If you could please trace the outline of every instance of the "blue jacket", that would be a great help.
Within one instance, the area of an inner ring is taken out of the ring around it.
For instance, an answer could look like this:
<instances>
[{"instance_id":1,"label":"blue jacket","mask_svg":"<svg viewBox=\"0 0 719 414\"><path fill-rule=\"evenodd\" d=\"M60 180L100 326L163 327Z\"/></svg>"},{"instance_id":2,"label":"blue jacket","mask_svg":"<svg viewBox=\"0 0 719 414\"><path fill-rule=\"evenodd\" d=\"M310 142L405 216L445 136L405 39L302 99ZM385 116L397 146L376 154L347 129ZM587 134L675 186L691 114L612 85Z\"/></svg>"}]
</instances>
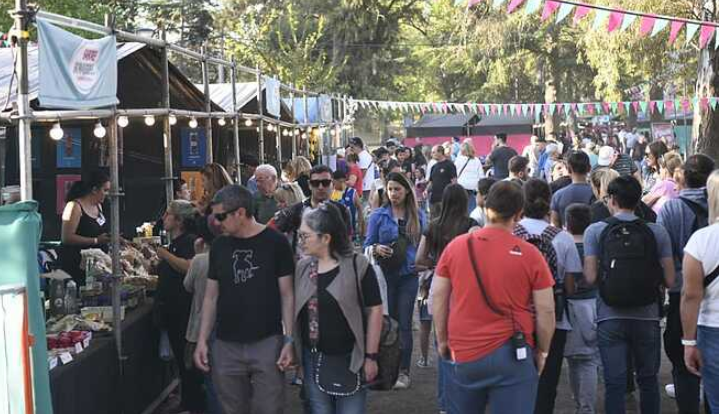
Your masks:
<instances>
[{"instance_id":1,"label":"blue jacket","mask_svg":"<svg viewBox=\"0 0 719 414\"><path fill-rule=\"evenodd\" d=\"M388 204L377 209L370 215L364 246L365 248L376 244L389 245L398 239L399 235L399 226L393 215L391 205ZM418 244L410 243L407 249L407 259L400 270L398 275L409 275L415 273L415 260ZM425 219L424 212L420 210L419 213L420 226L423 232L425 225Z\"/></svg>"}]
</instances>

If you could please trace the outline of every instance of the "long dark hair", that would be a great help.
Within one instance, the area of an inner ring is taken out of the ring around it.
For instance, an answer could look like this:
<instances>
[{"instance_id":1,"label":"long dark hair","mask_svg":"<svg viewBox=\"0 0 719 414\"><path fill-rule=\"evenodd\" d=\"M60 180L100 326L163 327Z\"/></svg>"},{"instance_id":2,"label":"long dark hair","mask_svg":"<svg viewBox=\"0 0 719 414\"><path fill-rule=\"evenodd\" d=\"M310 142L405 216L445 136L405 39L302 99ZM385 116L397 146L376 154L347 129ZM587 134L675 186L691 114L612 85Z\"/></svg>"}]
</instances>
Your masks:
<instances>
[{"instance_id":1,"label":"long dark hair","mask_svg":"<svg viewBox=\"0 0 719 414\"><path fill-rule=\"evenodd\" d=\"M422 152L423 148L423 144L418 144L414 146L414 148L413 163L417 166L422 166L427 164L427 161Z\"/></svg>"},{"instance_id":2,"label":"long dark hair","mask_svg":"<svg viewBox=\"0 0 719 414\"><path fill-rule=\"evenodd\" d=\"M396 182L403 186L406 191L404 205L407 222L406 228L407 234L412 240L414 243L418 243L421 236L421 224L419 218L419 211L414 192L411 182L408 179L403 173L392 172L387 175L386 180L387 185L391 181ZM388 188L385 188L385 194L387 201L385 205L390 205ZM465 200L465 209L467 203Z\"/></svg>"},{"instance_id":3,"label":"long dark hair","mask_svg":"<svg viewBox=\"0 0 719 414\"><path fill-rule=\"evenodd\" d=\"M109 176L104 172L100 170L94 170L81 180L74 182L66 195L65 202L73 201L86 196L96 190L101 188L106 183L110 181Z\"/></svg>"},{"instance_id":4,"label":"long dark hair","mask_svg":"<svg viewBox=\"0 0 719 414\"><path fill-rule=\"evenodd\" d=\"M466 232L469 219L467 208L468 198L466 190L460 184L451 184L445 188L443 193L440 216L431 222L429 226L427 238L428 246L429 251L434 258L438 259L447 245L456 237Z\"/></svg>"},{"instance_id":5,"label":"long dark hair","mask_svg":"<svg viewBox=\"0 0 719 414\"><path fill-rule=\"evenodd\" d=\"M307 210L303 216L303 220L308 227L313 231L319 234L327 234L331 236L329 247L330 253L335 259L352 254L353 250L347 231L347 226L338 207L329 202L323 202L317 208Z\"/></svg>"}]
</instances>

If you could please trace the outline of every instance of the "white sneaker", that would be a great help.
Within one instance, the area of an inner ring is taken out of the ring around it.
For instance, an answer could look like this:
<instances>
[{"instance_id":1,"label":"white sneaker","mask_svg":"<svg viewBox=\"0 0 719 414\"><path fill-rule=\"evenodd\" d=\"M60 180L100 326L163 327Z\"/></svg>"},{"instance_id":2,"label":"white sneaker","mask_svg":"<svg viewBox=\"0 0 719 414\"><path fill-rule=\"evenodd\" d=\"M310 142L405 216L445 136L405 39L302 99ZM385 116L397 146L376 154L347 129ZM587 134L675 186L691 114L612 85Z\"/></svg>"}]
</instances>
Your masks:
<instances>
[{"instance_id":1,"label":"white sneaker","mask_svg":"<svg viewBox=\"0 0 719 414\"><path fill-rule=\"evenodd\" d=\"M669 398L676 399L676 395L675 386L674 384L667 384L665 387L665 391Z\"/></svg>"},{"instance_id":2,"label":"white sneaker","mask_svg":"<svg viewBox=\"0 0 719 414\"><path fill-rule=\"evenodd\" d=\"M409 388L411 384L411 381L409 375L405 373L400 373L398 379L393 388L395 390L404 390Z\"/></svg>"}]
</instances>

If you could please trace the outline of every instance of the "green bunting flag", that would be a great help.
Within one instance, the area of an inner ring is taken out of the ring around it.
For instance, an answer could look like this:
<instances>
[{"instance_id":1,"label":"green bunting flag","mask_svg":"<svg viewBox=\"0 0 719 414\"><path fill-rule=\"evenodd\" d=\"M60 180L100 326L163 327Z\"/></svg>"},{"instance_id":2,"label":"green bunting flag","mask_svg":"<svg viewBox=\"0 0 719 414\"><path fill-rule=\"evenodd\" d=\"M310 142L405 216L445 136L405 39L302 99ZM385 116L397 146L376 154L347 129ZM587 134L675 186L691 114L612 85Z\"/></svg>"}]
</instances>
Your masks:
<instances>
[{"instance_id":1,"label":"green bunting flag","mask_svg":"<svg viewBox=\"0 0 719 414\"><path fill-rule=\"evenodd\" d=\"M526 5L525 9L525 13L529 15L538 11L542 3L542 0L529 0Z\"/></svg>"},{"instance_id":2,"label":"green bunting flag","mask_svg":"<svg viewBox=\"0 0 719 414\"><path fill-rule=\"evenodd\" d=\"M648 106L648 102L644 101L640 101L640 107L642 112L646 114L647 112Z\"/></svg>"}]
</instances>

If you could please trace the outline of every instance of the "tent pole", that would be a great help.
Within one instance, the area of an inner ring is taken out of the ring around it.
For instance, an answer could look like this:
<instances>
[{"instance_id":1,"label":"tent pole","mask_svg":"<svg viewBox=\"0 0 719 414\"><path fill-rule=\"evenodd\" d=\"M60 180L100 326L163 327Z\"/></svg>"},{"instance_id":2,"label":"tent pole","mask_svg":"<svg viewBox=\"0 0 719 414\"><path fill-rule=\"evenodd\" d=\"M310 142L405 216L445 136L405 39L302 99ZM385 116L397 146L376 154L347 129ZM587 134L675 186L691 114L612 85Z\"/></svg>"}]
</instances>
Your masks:
<instances>
[{"instance_id":1,"label":"tent pole","mask_svg":"<svg viewBox=\"0 0 719 414\"><path fill-rule=\"evenodd\" d=\"M323 158L325 152L323 147L325 144L324 136L323 138L320 134L318 145L316 146L317 154L317 159L319 164L325 164ZM317 112L316 111L317 117L317 121L319 125L323 122L322 113L322 109L320 103L320 96L318 93L315 97L315 104ZM308 125L307 132L308 140L311 134L311 129Z\"/></svg>"},{"instance_id":2,"label":"tent pole","mask_svg":"<svg viewBox=\"0 0 719 414\"><path fill-rule=\"evenodd\" d=\"M203 44L201 48L202 62L201 60L202 72L202 76L204 85L205 103L205 110L208 114L212 111L209 82L209 71L208 62L206 56L206 48ZM212 121L212 117L207 117L205 122L206 140L206 161L208 164L212 163L214 159L213 154L213 140Z\"/></svg>"},{"instance_id":3,"label":"tent pole","mask_svg":"<svg viewBox=\"0 0 719 414\"><path fill-rule=\"evenodd\" d=\"M304 122L305 124L309 124L309 116L308 101L307 90L303 86L304 113ZM308 142L306 145L306 155L308 159L310 158L309 135L308 136ZM299 139L302 139L302 133L300 130Z\"/></svg>"},{"instance_id":4,"label":"tent pole","mask_svg":"<svg viewBox=\"0 0 719 414\"><path fill-rule=\"evenodd\" d=\"M27 47L29 36L26 26L28 19L27 0L15 0L16 8L14 14L14 32L13 39L19 51L19 57L16 61L15 68L17 75L18 83L17 100L19 120L18 127L19 152L20 156L19 164L20 174L21 197L22 201L32 200L33 194L31 152L32 148L31 139L31 119L32 111L29 100L28 53Z\"/></svg>"},{"instance_id":5,"label":"tent pole","mask_svg":"<svg viewBox=\"0 0 719 414\"><path fill-rule=\"evenodd\" d=\"M172 154L172 129L168 115L163 117L163 136L164 158L165 173L164 182L167 204L174 200L174 188L173 184L174 176ZM168 49L164 46L161 50L162 65L162 103L163 107L169 110L170 106L169 68ZM163 42L166 38L166 32L163 28L161 34Z\"/></svg>"},{"instance_id":6,"label":"tent pole","mask_svg":"<svg viewBox=\"0 0 719 414\"><path fill-rule=\"evenodd\" d=\"M293 124L297 121L295 116L294 103L294 87L291 83L290 88L290 112ZM294 134L294 129L292 129L290 134L292 145L291 159L294 159L297 155L297 141Z\"/></svg>"},{"instance_id":7,"label":"tent pole","mask_svg":"<svg viewBox=\"0 0 719 414\"><path fill-rule=\"evenodd\" d=\"M240 151L239 128L240 119L237 112L236 91L236 71L235 60L233 56L232 61L231 72L232 94L232 99L233 117L234 121L233 126L234 150L235 154L236 172L237 183L241 185L241 166Z\"/></svg>"},{"instance_id":8,"label":"tent pole","mask_svg":"<svg viewBox=\"0 0 719 414\"><path fill-rule=\"evenodd\" d=\"M264 119L262 118L263 112L263 105L262 82L262 75L258 65L257 67L257 73L256 77L257 81L257 96L258 114L261 117L258 122L259 130L258 136L259 140L259 159L260 163L265 164L264 139Z\"/></svg>"},{"instance_id":9,"label":"tent pole","mask_svg":"<svg viewBox=\"0 0 719 414\"><path fill-rule=\"evenodd\" d=\"M110 120L109 131L110 163L111 187L111 239L112 279L112 297L113 319L113 329L121 378L124 371L123 367L125 358L123 354L122 339L121 298L121 284L122 274L120 262L120 208L119 203L121 194L119 183L119 160L117 119L114 115Z\"/></svg>"}]
</instances>

